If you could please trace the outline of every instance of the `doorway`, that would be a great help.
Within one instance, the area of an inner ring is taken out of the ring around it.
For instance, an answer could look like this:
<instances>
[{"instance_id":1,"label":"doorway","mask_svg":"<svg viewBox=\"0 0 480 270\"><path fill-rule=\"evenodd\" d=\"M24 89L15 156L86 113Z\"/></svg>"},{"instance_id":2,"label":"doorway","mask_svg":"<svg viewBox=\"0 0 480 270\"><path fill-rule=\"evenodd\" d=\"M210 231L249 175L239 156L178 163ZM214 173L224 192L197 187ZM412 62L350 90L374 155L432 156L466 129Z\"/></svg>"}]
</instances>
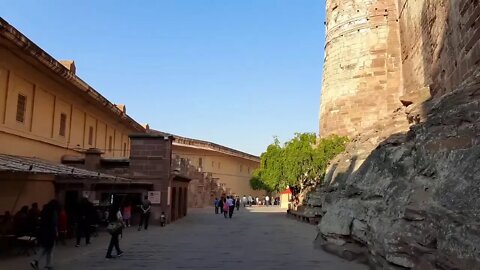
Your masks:
<instances>
[{"instance_id":1,"label":"doorway","mask_svg":"<svg viewBox=\"0 0 480 270\"><path fill-rule=\"evenodd\" d=\"M174 221L177 219L177 204L176 187L172 187L172 193L171 200L172 198L171 211L171 220Z\"/></svg>"}]
</instances>

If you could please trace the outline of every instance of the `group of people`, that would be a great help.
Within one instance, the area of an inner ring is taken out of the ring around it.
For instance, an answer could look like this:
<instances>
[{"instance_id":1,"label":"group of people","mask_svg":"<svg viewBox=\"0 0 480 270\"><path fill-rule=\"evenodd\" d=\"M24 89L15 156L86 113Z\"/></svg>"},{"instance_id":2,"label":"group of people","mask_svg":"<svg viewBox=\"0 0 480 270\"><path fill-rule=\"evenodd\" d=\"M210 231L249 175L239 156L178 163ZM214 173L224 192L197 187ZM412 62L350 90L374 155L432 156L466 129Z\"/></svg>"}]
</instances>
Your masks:
<instances>
[{"instance_id":1,"label":"group of people","mask_svg":"<svg viewBox=\"0 0 480 270\"><path fill-rule=\"evenodd\" d=\"M16 237L21 237L28 236L37 239L39 244L42 249L37 260L34 260L31 264L34 269L38 269L39 265L39 260L45 257L46 261L45 269L51 269L51 261L53 248L58 235L67 228L67 220L65 211L56 200L52 200L48 203L40 210L37 203L33 203L31 207L23 206L13 217L7 210L0 221L0 233L3 235L13 235Z\"/></svg>"},{"instance_id":2,"label":"group of people","mask_svg":"<svg viewBox=\"0 0 480 270\"><path fill-rule=\"evenodd\" d=\"M17 237L28 236L37 237L39 233L41 211L38 206L38 203L33 203L31 207L27 206L23 206L16 214L12 216L10 212L6 211L0 220L0 235L14 235ZM66 214L65 210L61 208L59 211L58 219L58 224L59 230L66 230L67 224L66 218Z\"/></svg>"},{"instance_id":3,"label":"group of people","mask_svg":"<svg viewBox=\"0 0 480 270\"><path fill-rule=\"evenodd\" d=\"M106 258L113 258L112 253L113 249L117 250L115 255L120 256L123 252L120 248L119 239L123 232L123 228L131 226L132 208L131 204L127 203L123 204L115 203L107 208L104 212L99 215L100 209L95 207L87 198L82 198L74 209L74 211L69 212L72 216L70 222L67 213L57 200L52 200L46 204L40 210L37 203L33 203L31 207L23 206L13 217L8 210L0 219L0 234L5 235L15 235L16 237L31 236L36 238L41 250L37 258L30 263L33 269L40 269L40 261L45 260L45 269L52 269L52 253L56 242L62 235L65 237L69 228L70 223L75 224L74 229L76 241L75 246L79 248L82 238L85 238L85 244L89 246L91 239L91 235L94 229L94 225L101 224L103 221L111 235L110 241L107 249ZM148 229L151 210L151 203L146 195L139 208L140 216L138 231ZM166 215L162 211L160 219L160 225L165 227L166 221ZM116 230L111 230L115 225Z\"/></svg>"},{"instance_id":4,"label":"group of people","mask_svg":"<svg viewBox=\"0 0 480 270\"><path fill-rule=\"evenodd\" d=\"M266 206L273 205L279 205L280 199L279 197L271 198L267 195L262 198L257 197L259 196L254 197L250 195L249 196L243 195L243 197L241 199L242 205L243 203L243 207L247 207L248 206L250 207L254 205L262 205ZM272 200L273 198L273 202Z\"/></svg>"},{"instance_id":5,"label":"group of people","mask_svg":"<svg viewBox=\"0 0 480 270\"><path fill-rule=\"evenodd\" d=\"M232 218L235 207L238 211L240 207L240 200L238 196L237 197L231 196L223 196L219 199L215 197L214 204L215 210L215 214L219 214L219 213L223 214L225 218Z\"/></svg>"}]
</instances>

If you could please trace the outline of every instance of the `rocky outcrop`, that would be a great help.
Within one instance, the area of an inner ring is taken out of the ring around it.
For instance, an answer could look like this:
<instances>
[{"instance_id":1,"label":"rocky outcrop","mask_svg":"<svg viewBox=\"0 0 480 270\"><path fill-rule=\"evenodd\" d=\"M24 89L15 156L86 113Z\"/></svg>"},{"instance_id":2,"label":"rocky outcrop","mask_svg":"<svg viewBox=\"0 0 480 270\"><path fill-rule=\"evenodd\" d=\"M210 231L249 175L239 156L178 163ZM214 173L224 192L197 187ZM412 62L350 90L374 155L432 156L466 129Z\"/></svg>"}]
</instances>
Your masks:
<instances>
[{"instance_id":1,"label":"rocky outcrop","mask_svg":"<svg viewBox=\"0 0 480 270\"><path fill-rule=\"evenodd\" d=\"M419 106L398 110L392 118L395 124L384 127L377 127L355 138L348 147L346 153L337 158L328 171L325 184L309 195L307 200L310 210L322 215L315 244L319 247L348 259L368 262L373 269L480 269L480 82L480 72L473 80L437 100L431 100ZM406 129L406 119L410 121L411 127Z\"/></svg>"}]
</instances>

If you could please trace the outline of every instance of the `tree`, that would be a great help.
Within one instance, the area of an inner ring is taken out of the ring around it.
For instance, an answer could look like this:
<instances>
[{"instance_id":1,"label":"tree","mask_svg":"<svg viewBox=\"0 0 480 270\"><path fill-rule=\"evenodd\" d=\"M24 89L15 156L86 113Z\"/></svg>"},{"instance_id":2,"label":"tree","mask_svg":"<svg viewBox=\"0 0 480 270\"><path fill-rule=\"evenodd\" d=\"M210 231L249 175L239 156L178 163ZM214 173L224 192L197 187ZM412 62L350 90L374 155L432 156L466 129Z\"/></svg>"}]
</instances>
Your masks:
<instances>
[{"instance_id":1,"label":"tree","mask_svg":"<svg viewBox=\"0 0 480 270\"><path fill-rule=\"evenodd\" d=\"M250 180L250 186L251 186L253 190L262 190L271 191L263 182L259 176L255 176L254 174Z\"/></svg>"},{"instance_id":2,"label":"tree","mask_svg":"<svg viewBox=\"0 0 480 270\"><path fill-rule=\"evenodd\" d=\"M278 190L278 179L283 179L283 158L284 160L283 150L278 139L276 137L273 143L267 147L267 151L261 154L260 159L260 168L254 171L253 175L256 179L252 181L257 185L253 186L252 183L251 179L251 184L252 188L259 187L261 189L269 191ZM260 181L262 184L262 186L258 185L256 181Z\"/></svg>"},{"instance_id":3,"label":"tree","mask_svg":"<svg viewBox=\"0 0 480 270\"><path fill-rule=\"evenodd\" d=\"M294 138L284 144L284 147L280 146L280 142L275 138L274 143L268 146L266 152L262 153L261 157L260 166L254 173L255 180L251 179L251 185L266 190L279 190L291 186L298 186L301 191L307 187L316 185L323 180L327 166L331 159L345 150L345 145L348 140L346 137L341 137L334 135L318 140L315 133L296 133Z\"/></svg>"}]
</instances>

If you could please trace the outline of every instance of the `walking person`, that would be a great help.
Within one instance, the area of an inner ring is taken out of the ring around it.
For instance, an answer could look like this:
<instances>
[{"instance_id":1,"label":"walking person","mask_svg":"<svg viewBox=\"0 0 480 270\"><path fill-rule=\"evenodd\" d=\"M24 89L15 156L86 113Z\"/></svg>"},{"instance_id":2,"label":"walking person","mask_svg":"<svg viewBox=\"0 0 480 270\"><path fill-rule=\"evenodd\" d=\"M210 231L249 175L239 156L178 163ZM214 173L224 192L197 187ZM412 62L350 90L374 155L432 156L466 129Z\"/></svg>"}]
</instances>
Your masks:
<instances>
[{"instance_id":1,"label":"walking person","mask_svg":"<svg viewBox=\"0 0 480 270\"><path fill-rule=\"evenodd\" d=\"M253 198L250 194L248 197L248 203L250 207L252 206L253 202Z\"/></svg>"},{"instance_id":2,"label":"walking person","mask_svg":"<svg viewBox=\"0 0 480 270\"><path fill-rule=\"evenodd\" d=\"M270 202L270 197L267 195L266 194L265 201L265 205L268 206Z\"/></svg>"},{"instance_id":3,"label":"walking person","mask_svg":"<svg viewBox=\"0 0 480 270\"><path fill-rule=\"evenodd\" d=\"M220 211L221 214L225 213L224 212L223 208L224 206L224 202L225 198L222 196L219 200L218 204Z\"/></svg>"},{"instance_id":4,"label":"walking person","mask_svg":"<svg viewBox=\"0 0 480 270\"><path fill-rule=\"evenodd\" d=\"M109 259L113 258L112 253L113 248L115 248L117 256L117 257L121 256L124 252L120 249L119 242L119 236L122 235L124 225L123 220L123 218L121 212L121 208L117 206L113 206L111 211L110 219L111 217L110 222L107 228L110 232L111 236L110 242L107 251L106 258Z\"/></svg>"},{"instance_id":5,"label":"walking person","mask_svg":"<svg viewBox=\"0 0 480 270\"><path fill-rule=\"evenodd\" d=\"M143 224L145 230L149 229L148 228L150 215L151 209L151 203L148 199L148 196L144 196L144 199L140 208L141 208L142 213L141 214L141 219L139 224L138 231L140 231Z\"/></svg>"},{"instance_id":6,"label":"walking person","mask_svg":"<svg viewBox=\"0 0 480 270\"><path fill-rule=\"evenodd\" d=\"M81 237L84 236L85 238L86 245L90 245L90 238L92 221L94 213L94 207L92 203L86 198L82 198L79 205L77 212L76 237L76 247L80 247Z\"/></svg>"},{"instance_id":7,"label":"walking person","mask_svg":"<svg viewBox=\"0 0 480 270\"><path fill-rule=\"evenodd\" d=\"M235 205L237 212L239 210L240 206L240 198L237 196L235 200Z\"/></svg>"},{"instance_id":8,"label":"walking person","mask_svg":"<svg viewBox=\"0 0 480 270\"><path fill-rule=\"evenodd\" d=\"M229 200L224 198L223 197L222 204L222 209L224 216L224 218L227 218L227 215L229 211L229 206L227 200ZM228 198L228 196L226 197Z\"/></svg>"},{"instance_id":9,"label":"walking person","mask_svg":"<svg viewBox=\"0 0 480 270\"><path fill-rule=\"evenodd\" d=\"M214 203L215 210L215 214L218 214L219 212L219 202L218 198L215 198Z\"/></svg>"},{"instance_id":10,"label":"walking person","mask_svg":"<svg viewBox=\"0 0 480 270\"><path fill-rule=\"evenodd\" d=\"M235 207L235 203L233 198L231 195L229 198L228 196L227 202L228 208L228 212L229 218L232 218L233 212Z\"/></svg>"},{"instance_id":11,"label":"walking person","mask_svg":"<svg viewBox=\"0 0 480 270\"><path fill-rule=\"evenodd\" d=\"M55 244L55 240L58 234L58 218L59 204L57 200L52 200L44 206L40 215L39 228L39 235L38 239L42 250L39 254L37 259L33 260L30 264L33 269L40 269L40 263L45 256L46 262L45 267L41 269L52 269L52 255Z\"/></svg>"},{"instance_id":12,"label":"walking person","mask_svg":"<svg viewBox=\"0 0 480 270\"><path fill-rule=\"evenodd\" d=\"M248 203L248 202L247 198L244 194L242 198L243 207L245 208L247 203Z\"/></svg>"}]
</instances>

